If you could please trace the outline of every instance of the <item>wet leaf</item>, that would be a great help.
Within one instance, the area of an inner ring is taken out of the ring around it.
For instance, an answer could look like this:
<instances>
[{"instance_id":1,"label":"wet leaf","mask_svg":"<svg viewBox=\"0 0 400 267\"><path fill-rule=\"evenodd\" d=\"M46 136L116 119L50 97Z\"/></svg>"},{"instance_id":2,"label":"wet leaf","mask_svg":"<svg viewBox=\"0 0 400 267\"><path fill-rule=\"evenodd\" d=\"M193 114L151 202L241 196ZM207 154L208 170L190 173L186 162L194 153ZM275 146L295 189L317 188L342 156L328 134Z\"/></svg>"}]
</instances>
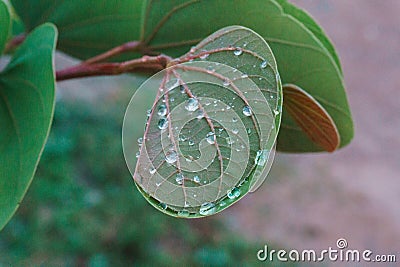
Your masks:
<instances>
[{"instance_id":1,"label":"wet leaf","mask_svg":"<svg viewBox=\"0 0 400 267\"><path fill-rule=\"evenodd\" d=\"M285 109L298 125L307 135L312 141L326 151L332 152L338 148L340 144L340 138L335 123L323 107L309 94L297 86L288 84L283 85L283 93L285 101L284 109Z\"/></svg>"},{"instance_id":2,"label":"wet leaf","mask_svg":"<svg viewBox=\"0 0 400 267\"><path fill-rule=\"evenodd\" d=\"M249 29L239 26L232 26L220 30L205 39L183 56L170 63L170 67L152 77L136 92L129 105L125 117L123 131L123 142L125 158L139 188L152 205L173 216L193 218L210 215L220 211L234 203L248 192L257 188L266 177L270 167L269 160L273 160L273 150L281 119L282 97L281 84L274 57L269 47L262 37ZM150 109L147 116L138 117L137 106L147 102ZM144 133L137 130L137 121L147 121ZM139 151L137 162L135 155Z\"/></svg>"},{"instance_id":3,"label":"wet leaf","mask_svg":"<svg viewBox=\"0 0 400 267\"><path fill-rule=\"evenodd\" d=\"M45 20L55 22L61 28L60 49L75 56L85 58L127 41L138 40L155 52L160 52L176 57L180 56L194 45L213 32L223 27L231 25L242 25L255 31L267 40L275 55L283 83L295 84L315 98L331 116L337 127L341 140L340 148L347 145L353 137L353 124L345 92L339 59L332 44L321 28L307 13L284 0L241 0L237 1L221 0L207 1L203 0L139 1L121 0L117 6L110 1L99 5L94 1L72 1L50 0L37 2L36 0L13 0L16 9L29 29ZM299 129L289 116L285 114L277 148L283 151L296 152L322 151L303 133L299 133Z\"/></svg>"},{"instance_id":4,"label":"wet leaf","mask_svg":"<svg viewBox=\"0 0 400 267\"><path fill-rule=\"evenodd\" d=\"M53 63L56 35L56 29L54 25L46 24L39 27L33 31L15 53L11 61L0 75L0 123L1 127L0 136L0 227L1 230L17 209L25 194L31 182L49 132L54 108L54 91L55 87ZM0 2L0 13L2 9L2 2ZM1 31L8 28L0 27ZM4 18L1 13L0 18Z\"/></svg>"}]
</instances>

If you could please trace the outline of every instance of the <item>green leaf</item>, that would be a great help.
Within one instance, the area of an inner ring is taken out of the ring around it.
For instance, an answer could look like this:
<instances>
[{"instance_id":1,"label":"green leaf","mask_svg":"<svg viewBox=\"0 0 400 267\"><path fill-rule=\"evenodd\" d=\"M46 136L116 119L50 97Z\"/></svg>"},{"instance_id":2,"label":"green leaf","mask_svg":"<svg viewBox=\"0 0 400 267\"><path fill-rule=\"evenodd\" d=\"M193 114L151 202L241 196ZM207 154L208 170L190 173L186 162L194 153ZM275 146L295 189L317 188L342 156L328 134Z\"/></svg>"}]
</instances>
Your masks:
<instances>
[{"instance_id":1,"label":"green leaf","mask_svg":"<svg viewBox=\"0 0 400 267\"><path fill-rule=\"evenodd\" d=\"M5 47L7 39L8 39L9 31L10 33L11 21L10 14L7 5L1 0L0 1L0 48L0 54L2 53Z\"/></svg>"},{"instance_id":2,"label":"green leaf","mask_svg":"<svg viewBox=\"0 0 400 267\"><path fill-rule=\"evenodd\" d=\"M325 47L328 51L334 60L338 68L342 71L340 61L335 49L332 43L323 31L323 29L314 21L312 17L303 10L290 3L286 0L274 0L281 5L285 13L289 14L295 18L312 32Z\"/></svg>"},{"instance_id":3,"label":"green leaf","mask_svg":"<svg viewBox=\"0 0 400 267\"><path fill-rule=\"evenodd\" d=\"M315 26L310 17L296 9L290 8L290 4L282 1L283 7L274 1L240 1L230 2L222 1L185 1L185 3L174 1L150 1L148 15L145 20L145 35L150 47L167 54L175 56L182 53L205 34L224 26L232 24L239 24L251 28L265 38L271 47L277 60L279 70L283 82L297 85L311 95L320 103L333 119L339 131L342 147L349 143L353 136L353 124L345 93L343 81L336 54L329 41L320 28ZM291 152L321 151L322 149L314 144L305 134L299 134L300 127L284 114L282 123L282 127L278 141L278 149Z\"/></svg>"},{"instance_id":4,"label":"green leaf","mask_svg":"<svg viewBox=\"0 0 400 267\"><path fill-rule=\"evenodd\" d=\"M145 1L131 0L106 1L90 0L70 0L66 1L62 0L11 0L12 3L17 13L23 21L28 31L45 22L51 22L55 24L60 32L58 40L58 49L79 58L88 58L95 55L126 42L133 40L139 40L140 36L141 11Z\"/></svg>"},{"instance_id":5,"label":"green leaf","mask_svg":"<svg viewBox=\"0 0 400 267\"><path fill-rule=\"evenodd\" d=\"M275 59L269 47L263 38L249 29L239 26L230 26L222 29L211 35L194 47L186 54L170 63L168 68L152 77L139 88L129 104L124 121L123 134L123 144L125 157L139 189L153 206L173 216L193 218L210 215L220 211L231 205L250 191L254 191L266 177L272 162L275 142L281 119L282 99L282 90ZM136 108L146 102L150 110L144 132L138 132L138 121L145 121L146 113L139 119ZM135 161L135 154L139 146L134 143L141 135L139 160Z\"/></svg>"},{"instance_id":6,"label":"green leaf","mask_svg":"<svg viewBox=\"0 0 400 267\"><path fill-rule=\"evenodd\" d=\"M353 137L353 123L345 92L339 59L330 41L315 21L306 13L283 0L240 0L236 1L222 0L207 1L203 0L137 1L121 0L117 6L109 1L102 5L98 5L97 1L57 1L53 0L41 1L39 5L36 0L12 0L17 12L29 28L46 20L54 22L61 28L60 49L81 58L86 58L127 41L141 40L147 48L176 57L185 53L194 45L211 33L223 27L231 25L242 25L259 33L269 44L274 52L283 83L289 83L299 86L317 100L333 119L337 127L341 140L340 147L347 145ZM321 151L320 147L316 146L289 116L284 114L281 131L277 148L282 151L295 152ZM116 18L110 23L111 14Z\"/></svg>"},{"instance_id":7,"label":"green leaf","mask_svg":"<svg viewBox=\"0 0 400 267\"><path fill-rule=\"evenodd\" d=\"M0 75L0 123L2 127L0 134L0 227L1 230L14 213L22 200L31 182L48 135L53 115L55 87L53 64L55 44L57 33L54 25L46 24L34 30L16 51L11 61Z\"/></svg>"}]
</instances>

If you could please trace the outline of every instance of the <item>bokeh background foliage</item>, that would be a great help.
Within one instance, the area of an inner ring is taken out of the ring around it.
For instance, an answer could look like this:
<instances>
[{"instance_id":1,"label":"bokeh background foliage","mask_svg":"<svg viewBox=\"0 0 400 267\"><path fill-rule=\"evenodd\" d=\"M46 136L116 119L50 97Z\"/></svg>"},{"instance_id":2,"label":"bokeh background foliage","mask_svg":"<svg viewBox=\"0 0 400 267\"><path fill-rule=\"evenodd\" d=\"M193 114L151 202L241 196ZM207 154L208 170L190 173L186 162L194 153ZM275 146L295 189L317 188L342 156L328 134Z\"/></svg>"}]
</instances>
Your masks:
<instances>
[{"instance_id":1,"label":"bokeh background foliage","mask_svg":"<svg viewBox=\"0 0 400 267\"><path fill-rule=\"evenodd\" d=\"M215 219L188 221L166 216L150 206L135 188L133 181L125 165L120 140L114 136L121 136L122 120L129 91L125 89L125 94L99 101L95 108L92 103L81 101L61 101L57 103L52 130L34 180L24 202L15 216L0 234L0 265L14 265L75 266L79 265L92 266L122 266L128 264L139 266L157 265L162 266L178 265L205 266L240 266L257 263L256 253L264 245L250 242L239 233L227 231L223 223Z\"/></svg>"}]
</instances>

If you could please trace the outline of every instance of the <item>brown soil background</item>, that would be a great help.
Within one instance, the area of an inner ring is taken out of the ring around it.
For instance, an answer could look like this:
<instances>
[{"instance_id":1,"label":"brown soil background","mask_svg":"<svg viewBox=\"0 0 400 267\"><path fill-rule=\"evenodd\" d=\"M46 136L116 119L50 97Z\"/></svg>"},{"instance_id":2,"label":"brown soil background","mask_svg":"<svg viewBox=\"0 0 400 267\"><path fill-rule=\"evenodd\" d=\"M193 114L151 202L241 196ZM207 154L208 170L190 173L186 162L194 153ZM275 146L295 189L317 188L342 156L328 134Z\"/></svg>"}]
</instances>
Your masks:
<instances>
[{"instance_id":1,"label":"brown soil background","mask_svg":"<svg viewBox=\"0 0 400 267\"><path fill-rule=\"evenodd\" d=\"M230 227L252 239L266 243L277 243L287 248L308 249L323 249L329 246L335 247L337 238L346 238L350 249L369 249L377 253L396 253L399 261L400 251L400 115L400 1L396 0L341 0L329 1L295 0L294 3L308 11L323 27L335 45L341 60L349 100L355 123L355 137L350 145L332 154L299 154L295 155L278 153L269 177L260 189L242 200L231 209L218 216L229 223Z\"/></svg>"}]
</instances>

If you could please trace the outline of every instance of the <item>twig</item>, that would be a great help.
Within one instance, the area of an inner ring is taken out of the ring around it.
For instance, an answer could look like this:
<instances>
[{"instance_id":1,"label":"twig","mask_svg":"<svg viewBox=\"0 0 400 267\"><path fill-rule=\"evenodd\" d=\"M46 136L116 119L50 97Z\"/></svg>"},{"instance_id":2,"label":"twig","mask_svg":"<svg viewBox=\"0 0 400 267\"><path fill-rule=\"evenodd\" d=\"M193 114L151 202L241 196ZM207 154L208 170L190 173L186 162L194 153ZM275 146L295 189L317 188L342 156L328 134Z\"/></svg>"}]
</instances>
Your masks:
<instances>
[{"instance_id":1,"label":"twig","mask_svg":"<svg viewBox=\"0 0 400 267\"><path fill-rule=\"evenodd\" d=\"M56 80L61 81L69 79L84 77L96 76L111 75L117 75L125 73L138 72L156 72L166 68L169 63L171 62L172 58L163 54L158 56L144 56L141 58L123 62L119 63L98 63L90 64L84 63L62 70L56 72Z\"/></svg>"}]
</instances>

